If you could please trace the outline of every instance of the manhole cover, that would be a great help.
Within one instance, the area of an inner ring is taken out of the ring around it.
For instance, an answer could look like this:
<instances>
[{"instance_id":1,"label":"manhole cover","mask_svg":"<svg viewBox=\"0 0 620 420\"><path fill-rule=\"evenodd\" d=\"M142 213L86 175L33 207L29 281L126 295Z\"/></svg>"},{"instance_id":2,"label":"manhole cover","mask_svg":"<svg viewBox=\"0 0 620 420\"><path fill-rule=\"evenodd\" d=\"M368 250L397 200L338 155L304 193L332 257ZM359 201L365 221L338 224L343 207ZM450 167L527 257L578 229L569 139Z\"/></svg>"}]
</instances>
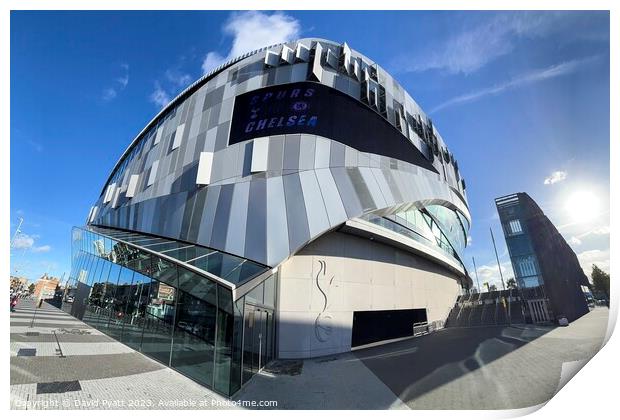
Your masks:
<instances>
[{"instance_id":1,"label":"manhole cover","mask_svg":"<svg viewBox=\"0 0 620 420\"><path fill-rule=\"evenodd\" d=\"M278 375L289 375L293 376L298 375L301 373L303 366L303 360L276 360L268 364L264 369L265 372Z\"/></svg>"},{"instance_id":2,"label":"manhole cover","mask_svg":"<svg viewBox=\"0 0 620 420\"><path fill-rule=\"evenodd\" d=\"M28 336L38 336L41 334L38 332L26 332L25 335Z\"/></svg>"},{"instance_id":3,"label":"manhole cover","mask_svg":"<svg viewBox=\"0 0 620 420\"><path fill-rule=\"evenodd\" d=\"M65 381L61 382L55 382L41 383L37 383L37 387L36 394L62 393L76 391L81 391L81 386L79 381Z\"/></svg>"},{"instance_id":4,"label":"manhole cover","mask_svg":"<svg viewBox=\"0 0 620 420\"><path fill-rule=\"evenodd\" d=\"M17 355L18 356L36 356L36 349L32 348L22 348L18 350Z\"/></svg>"}]
</instances>

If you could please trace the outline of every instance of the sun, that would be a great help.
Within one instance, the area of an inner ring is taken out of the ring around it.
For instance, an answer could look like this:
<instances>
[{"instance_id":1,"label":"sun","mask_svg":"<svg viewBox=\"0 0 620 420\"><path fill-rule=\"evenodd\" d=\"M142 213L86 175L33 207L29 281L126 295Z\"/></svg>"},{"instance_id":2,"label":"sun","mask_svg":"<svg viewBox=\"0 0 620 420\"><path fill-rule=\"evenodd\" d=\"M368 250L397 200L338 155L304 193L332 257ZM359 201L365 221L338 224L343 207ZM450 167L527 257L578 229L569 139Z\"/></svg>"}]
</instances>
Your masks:
<instances>
[{"instance_id":1,"label":"sun","mask_svg":"<svg viewBox=\"0 0 620 420\"><path fill-rule=\"evenodd\" d=\"M572 221L578 223L584 223L592 220L599 214L599 199L594 192L586 190L579 190L570 194L566 202L566 210Z\"/></svg>"}]
</instances>

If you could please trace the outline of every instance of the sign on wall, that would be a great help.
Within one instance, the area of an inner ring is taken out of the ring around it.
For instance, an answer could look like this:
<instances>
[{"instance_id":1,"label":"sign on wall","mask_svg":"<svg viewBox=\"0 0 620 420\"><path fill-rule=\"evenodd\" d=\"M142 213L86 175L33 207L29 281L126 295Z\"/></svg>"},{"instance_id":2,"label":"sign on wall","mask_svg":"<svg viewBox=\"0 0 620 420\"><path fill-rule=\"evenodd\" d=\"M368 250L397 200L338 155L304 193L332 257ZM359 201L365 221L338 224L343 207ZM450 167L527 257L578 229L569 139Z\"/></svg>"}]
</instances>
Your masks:
<instances>
[{"instance_id":1,"label":"sign on wall","mask_svg":"<svg viewBox=\"0 0 620 420\"><path fill-rule=\"evenodd\" d=\"M260 137L298 133L313 134L332 139L364 152L372 153L403 160L436 172L435 168L408 139L380 115L361 102L337 90L313 81L296 83L273 86L253 91L236 97L230 132L229 145Z\"/></svg>"}]
</instances>

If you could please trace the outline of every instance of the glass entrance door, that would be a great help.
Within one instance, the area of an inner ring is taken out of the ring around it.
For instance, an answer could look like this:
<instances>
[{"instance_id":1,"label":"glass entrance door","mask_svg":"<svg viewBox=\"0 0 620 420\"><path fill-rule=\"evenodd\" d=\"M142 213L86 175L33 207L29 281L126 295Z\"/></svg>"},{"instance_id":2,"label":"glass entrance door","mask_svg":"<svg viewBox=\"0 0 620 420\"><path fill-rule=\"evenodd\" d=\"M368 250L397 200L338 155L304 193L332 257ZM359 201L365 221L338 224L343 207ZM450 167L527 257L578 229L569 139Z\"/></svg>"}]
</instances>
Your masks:
<instances>
[{"instance_id":1,"label":"glass entrance door","mask_svg":"<svg viewBox=\"0 0 620 420\"><path fill-rule=\"evenodd\" d=\"M253 375L265 366L272 358L273 348L272 343L273 331L273 311L264 308L260 308L253 305L245 305L244 318L243 383L247 382Z\"/></svg>"}]
</instances>

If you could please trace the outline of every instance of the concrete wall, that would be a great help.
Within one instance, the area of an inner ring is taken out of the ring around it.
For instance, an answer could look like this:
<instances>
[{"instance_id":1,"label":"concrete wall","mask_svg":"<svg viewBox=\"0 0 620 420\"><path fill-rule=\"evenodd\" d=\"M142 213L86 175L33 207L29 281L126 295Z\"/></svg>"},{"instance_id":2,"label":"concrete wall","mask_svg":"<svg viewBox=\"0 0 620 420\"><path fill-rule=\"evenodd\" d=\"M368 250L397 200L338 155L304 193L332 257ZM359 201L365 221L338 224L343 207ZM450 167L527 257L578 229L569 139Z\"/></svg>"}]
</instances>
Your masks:
<instances>
[{"instance_id":1,"label":"concrete wall","mask_svg":"<svg viewBox=\"0 0 620 420\"><path fill-rule=\"evenodd\" d=\"M423 258L389 246L355 236L338 232L331 232L314 241L284 263L280 268L278 340L279 344L279 358L304 358L351 351L351 331L354 311L426 308L429 321L445 320L458 295L460 288L456 275Z\"/></svg>"}]
</instances>

